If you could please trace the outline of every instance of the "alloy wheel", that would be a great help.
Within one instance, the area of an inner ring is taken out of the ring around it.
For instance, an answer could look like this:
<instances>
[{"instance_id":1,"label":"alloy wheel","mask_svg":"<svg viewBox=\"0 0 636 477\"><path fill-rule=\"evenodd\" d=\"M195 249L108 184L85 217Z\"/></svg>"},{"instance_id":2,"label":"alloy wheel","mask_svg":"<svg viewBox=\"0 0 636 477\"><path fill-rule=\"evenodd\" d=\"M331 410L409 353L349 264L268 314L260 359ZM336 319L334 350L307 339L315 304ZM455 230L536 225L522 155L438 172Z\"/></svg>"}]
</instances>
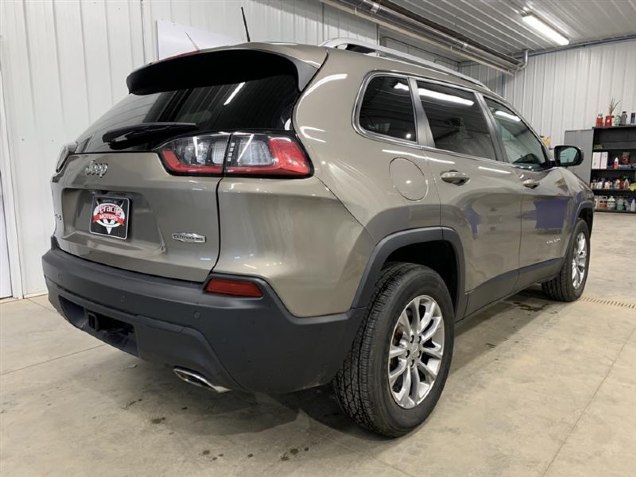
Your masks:
<instances>
[{"instance_id":1,"label":"alloy wheel","mask_svg":"<svg viewBox=\"0 0 636 477\"><path fill-rule=\"evenodd\" d=\"M389 352L388 369L388 383L394 400L401 408L412 409L424 400L432 388L441 366L444 349L444 324L442 312L438 303L431 296L421 295L411 300L401 313L392 334Z\"/></svg>"},{"instance_id":2,"label":"alloy wheel","mask_svg":"<svg viewBox=\"0 0 636 477\"><path fill-rule=\"evenodd\" d=\"M587 241L584 233L580 232L576 238L574 251L572 261L572 283L574 288L578 289L584 281L587 267L587 256L588 252Z\"/></svg>"}]
</instances>

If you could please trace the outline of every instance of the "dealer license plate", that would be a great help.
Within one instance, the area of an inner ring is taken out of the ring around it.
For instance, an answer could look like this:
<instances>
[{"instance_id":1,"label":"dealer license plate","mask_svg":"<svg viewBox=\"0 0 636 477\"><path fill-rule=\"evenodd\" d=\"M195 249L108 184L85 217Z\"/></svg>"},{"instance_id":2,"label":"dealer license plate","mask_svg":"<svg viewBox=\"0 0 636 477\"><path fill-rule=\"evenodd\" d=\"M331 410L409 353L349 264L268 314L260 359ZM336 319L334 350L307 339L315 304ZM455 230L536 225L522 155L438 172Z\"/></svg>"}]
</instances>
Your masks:
<instances>
[{"instance_id":1,"label":"dealer license plate","mask_svg":"<svg viewBox=\"0 0 636 477\"><path fill-rule=\"evenodd\" d=\"M106 236L124 240L127 239L128 234L130 202L128 198L121 198L105 196L94 196L93 200L89 231L93 234Z\"/></svg>"}]
</instances>

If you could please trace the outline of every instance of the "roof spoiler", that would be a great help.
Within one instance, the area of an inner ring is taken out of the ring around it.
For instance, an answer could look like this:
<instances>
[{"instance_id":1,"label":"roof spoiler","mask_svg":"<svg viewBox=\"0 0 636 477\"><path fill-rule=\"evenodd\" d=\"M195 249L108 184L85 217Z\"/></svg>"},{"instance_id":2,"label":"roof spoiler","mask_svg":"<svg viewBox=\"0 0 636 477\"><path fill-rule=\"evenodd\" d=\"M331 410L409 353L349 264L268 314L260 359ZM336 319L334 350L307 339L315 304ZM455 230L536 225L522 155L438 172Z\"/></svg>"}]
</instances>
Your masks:
<instances>
[{"instance_id":1,"label":"roof spoiler","mask_svg":"<svg viewBox=\"0 0 636 477\"><path fill-rule=\"evenodd\" d=\"M187 88L195 88L218 84L239 83L248 79L259 79L278 74L292 74L296 77L298 89L302 91L317 72L320 65L279 52L261 49L238 47L228 47L230 48L202 50L173 57L149 64L134 71L128 76L126 82L130 93L142 95Z\"/></svg>"}]
</instances>

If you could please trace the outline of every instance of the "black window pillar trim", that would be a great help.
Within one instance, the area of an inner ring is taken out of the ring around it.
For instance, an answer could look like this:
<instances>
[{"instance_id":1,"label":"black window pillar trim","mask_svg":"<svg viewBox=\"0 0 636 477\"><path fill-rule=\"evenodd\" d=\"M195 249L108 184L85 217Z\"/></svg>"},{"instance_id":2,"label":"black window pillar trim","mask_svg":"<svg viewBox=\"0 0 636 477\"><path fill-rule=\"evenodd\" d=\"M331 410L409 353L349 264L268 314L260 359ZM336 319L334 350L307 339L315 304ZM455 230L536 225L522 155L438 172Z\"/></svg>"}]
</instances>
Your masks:
<instances>
[{"instance_id":1,"label":"black window pillar trim","mask_svg":"<svg viewBox=\"0 0 636 477\"><path fill-rule=\"evenodd\" d=\"M498 131L497 125L493 115L492 115L483 95L477 92L475 94L478 103L481 108L487 123L490 136L494 147L497 160L503 163L510 164L503 144L503 140Z\"/></svg>"},{"instance_id":2,"label":"black window pillar trim","mask_svg":"<svg viewBox=\"0 0 636 477\"><path fill-rule=\"evenodd\" d=\"M417 135L417 139L420 146L435 147L432 134L427 116L419 96L417 84L417 80L413 77L409 77L408 80L411 93L412 101L415 110Z\"/></svg>"}]
</instances>

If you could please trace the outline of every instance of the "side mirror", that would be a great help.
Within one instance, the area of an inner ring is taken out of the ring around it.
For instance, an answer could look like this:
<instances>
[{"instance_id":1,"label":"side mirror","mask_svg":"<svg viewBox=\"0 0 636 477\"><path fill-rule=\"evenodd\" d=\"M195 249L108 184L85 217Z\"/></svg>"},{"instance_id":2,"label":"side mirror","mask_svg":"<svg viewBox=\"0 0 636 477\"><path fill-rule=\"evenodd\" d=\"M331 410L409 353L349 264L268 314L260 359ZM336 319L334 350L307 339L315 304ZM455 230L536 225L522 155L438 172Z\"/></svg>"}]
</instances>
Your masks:
<instances>
[{"instance_id":1,"label":"side mirror","mask_svg":"<svg viewBox=\"0 0 636 477\"><path fill-rule=\"evenodd\" d=\"M583 153L579 148L574 146L561 145L554 148L554 157L556 162L558 166L563 167L570 167L580 165L583 161Z\"/></svg>"}]
</instances>

